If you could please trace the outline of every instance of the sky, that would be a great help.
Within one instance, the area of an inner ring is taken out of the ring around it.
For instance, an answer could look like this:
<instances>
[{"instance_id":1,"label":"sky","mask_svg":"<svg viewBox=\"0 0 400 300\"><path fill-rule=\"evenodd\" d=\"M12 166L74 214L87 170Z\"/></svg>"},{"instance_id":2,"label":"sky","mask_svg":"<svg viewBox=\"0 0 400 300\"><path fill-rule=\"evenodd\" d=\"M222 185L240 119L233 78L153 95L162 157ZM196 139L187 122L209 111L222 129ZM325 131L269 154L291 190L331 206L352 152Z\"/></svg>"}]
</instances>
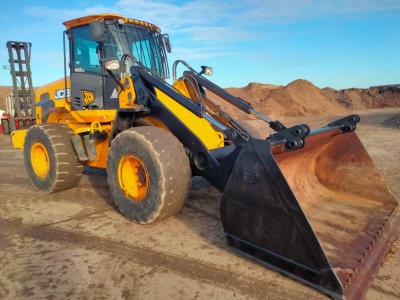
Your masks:
<instances>
[{"instance_id":1,"label":"sky","mask_svg":"<svg viewBox=\"0 0 400 300\"><path fill-rule=\"evenodd\" d=\"M90 14L112 12L157 24L163 32L169 34L173 50L169 57L170 67L175 59L184 59L197 69L203 64L214 68L213 82L225 87L239 87L255 82L285 85L296 79L307 79L319 87L347 88L400 83L400 0L220 0L216 1L200 0L178 1L146 0L102 0L98 1L82 0L55 1L50 0L0 0L0 85L11 85L10 73L2 67L8 64L8 56L5 45L8 40L28 41L32 43L31 65L34 86L39 86L63 77L62 21Z\"/></svg>"}]
</instances>

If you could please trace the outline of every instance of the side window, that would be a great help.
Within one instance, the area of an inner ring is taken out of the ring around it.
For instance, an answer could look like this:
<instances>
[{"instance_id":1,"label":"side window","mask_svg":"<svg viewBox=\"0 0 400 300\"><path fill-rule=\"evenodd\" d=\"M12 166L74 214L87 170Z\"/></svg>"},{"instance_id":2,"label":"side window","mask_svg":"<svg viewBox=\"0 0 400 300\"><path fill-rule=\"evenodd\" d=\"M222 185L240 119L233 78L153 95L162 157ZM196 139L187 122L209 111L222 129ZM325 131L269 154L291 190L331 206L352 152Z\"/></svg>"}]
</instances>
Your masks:
<instances>
[{"instance_id":1,"label":"side window","mask_svg":"<svg viewBox=\"0 0 400 300\"><path fill-rule=\"evenodd\" d=\"M92 40L90 36L90 31L89 26L84 26L73 29L73 35L74 41L73 45L74 63L74 72L82 72L101 73L101 70L98 53L97 52L98 47L98 43Z\"/></svg>"},{"instance_id":2,"label":"side window","mask_svg":"<svg viewBox=\"0 0 400 300\"><path fill-rule=\"evenodd\" d=\"M161 60L159 46L157 43L157 36L150 33L140 32L138 31L132 43L132 53L146 68L150 69L157 74L162 74L162 66L160 63Z\"/></svg>"},{"instance_id":3,"label":"side window","mask_svg":"<svg viewBox=\"0 0 400 300\"><path fill-rule=\"evenodd\" d=\"M133 50L133 54L145 67L150 68L151 68L150 52L149 41L147 40L142 40L140 41L134 41L132 46Z\"/></svg>"}]
</instances>

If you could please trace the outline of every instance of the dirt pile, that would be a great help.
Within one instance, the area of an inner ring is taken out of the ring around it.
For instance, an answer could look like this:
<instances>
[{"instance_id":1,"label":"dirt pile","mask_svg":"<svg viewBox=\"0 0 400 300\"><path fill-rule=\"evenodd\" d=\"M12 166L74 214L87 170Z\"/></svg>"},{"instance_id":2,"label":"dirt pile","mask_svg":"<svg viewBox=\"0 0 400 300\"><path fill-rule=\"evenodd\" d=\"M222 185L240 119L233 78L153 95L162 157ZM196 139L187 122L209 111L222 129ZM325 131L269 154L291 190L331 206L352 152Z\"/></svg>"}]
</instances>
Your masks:
<instances>
[{"instance_id":1,"label":"dirt pile","mask_svg":"<svg viewBox=\"0 0 400 300\"><path fill-rule=\"evenodd\" d=\"M300 116L334 114L338 115L349 113L355 110L361 110L373 108L400 107L400 88L392 87L374 87L366 89L358 89L354 88L341 90L337 90L330 88L326 88L320 89L307 80L300 79L292 82L285 86L258 83L253 82L244 87L236 88L227 88L226 90L233 95L241 98L251 103L255 109L270 117L291 116ZM239 118L250 119L251 117L235 108L211 93L207 93L208 97L220 105L226 111L234 117ZM12 92L12 87L6 86L0 86L0 109L5 110L5 99L8 94Z\"/></svg>"},{"instance_id":2,"label":"dirt pile","mask_svg":"<svg viewBox=\"0 0 400 300\"><path fill-rule=\"evenodd\" d=\"M315 86L310 82L305 80L296 80L287 85L287 86L280 89L273 90L270 96L262 101L263 105L262 109L264 113L269 112L276 116L301 116L305 115L332 114L340 114L345 112L344 108L322 94L320 89Z\"/></svg>"},{"instance_id":3,"label":"dirt pile","mask_svg":"<svg viewBox=\"0 0 400 300\"><path fill-rule=\"evenodd\" d=\"M361 89L354 89L337 90L330 88L320 89L307 80L300 79L292 82L285 86L279 86L267 84L255 83L251 83L244 87L240 88L226 88L228 92L249 102L253 105L255 109L271 117L290 116L324 115L325 114L345 114L355 110L360 110L373 108L396 107L400 107L400 88L388 87ZM249 116L239 112L214 95L208 96L220 104L229 113L236 117L249 118Z\"/></svg>"}]
</instances>

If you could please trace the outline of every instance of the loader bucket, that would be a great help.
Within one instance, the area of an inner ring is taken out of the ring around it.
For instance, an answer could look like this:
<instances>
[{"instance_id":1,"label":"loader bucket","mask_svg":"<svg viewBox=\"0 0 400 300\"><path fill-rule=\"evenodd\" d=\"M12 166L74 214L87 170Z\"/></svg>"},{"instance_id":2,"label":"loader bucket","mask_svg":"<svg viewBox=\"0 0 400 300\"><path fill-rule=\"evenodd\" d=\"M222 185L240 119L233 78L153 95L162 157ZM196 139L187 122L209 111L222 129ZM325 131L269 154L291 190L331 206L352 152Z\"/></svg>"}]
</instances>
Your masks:
<instances>
[{"instance_id":1,"label":"loader bucket","mask_svg":"<svg viewBox=\"0 0 400 300\"><path fill-rule=\"evenodd\" d=\"M268 141L252 139L244 145L239 154L223 194L221 204L221 217L228 241L234 247L241 252L256 259L285 274L313 287L334 298L358 299L362 297L385 255L396 230L397 215L397 202L389 190L357 136L354 132L343 133L340 129L313 131L306 139L304 148L288 152L280 145L273 145Z\"/></svg>"}]
</instances>

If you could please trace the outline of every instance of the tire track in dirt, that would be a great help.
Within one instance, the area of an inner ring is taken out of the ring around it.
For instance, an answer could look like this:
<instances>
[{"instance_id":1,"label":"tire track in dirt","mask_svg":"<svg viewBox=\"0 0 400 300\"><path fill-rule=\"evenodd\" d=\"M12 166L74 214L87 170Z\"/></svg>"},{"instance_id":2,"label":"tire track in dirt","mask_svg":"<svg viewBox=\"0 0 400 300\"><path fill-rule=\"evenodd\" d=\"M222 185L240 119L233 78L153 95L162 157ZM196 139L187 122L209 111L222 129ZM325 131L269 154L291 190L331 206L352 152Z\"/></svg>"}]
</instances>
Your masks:
<instances>
[{"instance_id":1,"label":"tire track in dirt","mask_svg":"<svg viewBox=\"0 0 400 300\"><path fill-rule=\"evenodd\" d=\"M231 270L222 268L217 265L210 263L206 263L193 259L173 255L160 252L150 248L131 245L125 242L101 238L87 234L81 234L57 228L51 228L41 225L28 225L5 219L0 219L0 223L8 228L18 226L18 231L13 233L23 237L27 237L46 242L57 242L77 246L86 250L103 252L113 257L123 257L140 265L151 267L155 267L166 268L172 272L187 278L213 285L225 289L233 289L247 296L262 299L270 298L273 299L292 299L301 297L302 292L297 289L287 290L282 295L282 287L280 287L273 282L269 282L236 273ZM303 296L308 297L305 293Z\"/></svg>"},{"instance_id":2,"label":"tire track in dirt","mask_svg":"<svg viewBox=\"0 0 400 300\"><path fill-rule=\"evenodd\" d=\"M373 284L369 287L379 292L380 293L384 294L386 296L391 296L400 299L400 293L390 290L383 288L379 285L377 284Z\"/></svg>"}]
</instances>

